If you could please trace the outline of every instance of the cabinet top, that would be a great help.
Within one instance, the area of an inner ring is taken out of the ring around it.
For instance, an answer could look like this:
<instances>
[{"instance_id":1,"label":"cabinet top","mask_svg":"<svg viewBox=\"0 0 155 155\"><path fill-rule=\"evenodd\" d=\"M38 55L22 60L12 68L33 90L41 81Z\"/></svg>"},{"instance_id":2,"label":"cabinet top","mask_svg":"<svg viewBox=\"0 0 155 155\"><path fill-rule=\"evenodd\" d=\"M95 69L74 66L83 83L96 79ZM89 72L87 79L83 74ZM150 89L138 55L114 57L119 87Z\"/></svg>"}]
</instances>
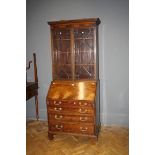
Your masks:
<instances>
[{"instance_id":1,"label":"cabinet top","mask_svg":"<svg viewBox=\"0 0 155 155\"><path fill-rule=\"evenodd\" d=\"M78 24L89 25L99 25L101 21L100 20L99 18L86 18L82 19L77 19L71 20L67 20L53 21L47 23L51 26L62 25L66 25L70 24L74 25Z\"/></svg>"}]
</instances>

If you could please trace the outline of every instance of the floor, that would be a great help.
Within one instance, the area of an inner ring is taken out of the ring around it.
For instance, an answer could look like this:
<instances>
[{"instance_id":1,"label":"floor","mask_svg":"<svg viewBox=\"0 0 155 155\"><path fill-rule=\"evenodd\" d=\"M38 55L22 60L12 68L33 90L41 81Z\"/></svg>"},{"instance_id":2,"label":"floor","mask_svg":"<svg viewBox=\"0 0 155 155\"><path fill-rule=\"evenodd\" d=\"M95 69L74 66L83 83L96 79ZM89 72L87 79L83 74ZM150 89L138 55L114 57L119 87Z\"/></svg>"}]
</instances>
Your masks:
<instances>
[{"instance_id":1,"label":"floor","mask_svg":"<svg viewBox=\"0 0 155 155\"><path fill-rule=\"evenodd\" d=\"M28 121L26 124L26 147L27 155L128 155L129 153L129 132L128 128L116 126L103 126L101 129L99 136L98 141L94 141L93 139L84 137L78 137L66 135L56 135L53 140L48 140L47 133L48 125L47 127L47 122L43 121Z\"/></svg>"}]
</instances>

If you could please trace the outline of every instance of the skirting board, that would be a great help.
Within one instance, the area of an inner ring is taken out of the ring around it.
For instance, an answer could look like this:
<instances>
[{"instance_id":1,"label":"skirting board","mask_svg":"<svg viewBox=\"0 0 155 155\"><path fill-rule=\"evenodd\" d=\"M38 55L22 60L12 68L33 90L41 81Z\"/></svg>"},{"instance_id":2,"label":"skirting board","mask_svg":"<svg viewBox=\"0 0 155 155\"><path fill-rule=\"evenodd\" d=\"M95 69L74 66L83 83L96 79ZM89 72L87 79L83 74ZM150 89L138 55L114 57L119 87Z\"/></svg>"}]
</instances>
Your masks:
<instances>
[{"instance_id":1,"label":"skirting board","mask_svg":"<svg viewBox=\"0 0 155 155\"><path fill-rule=\"evenodd\" d=\"M123 114L116 114L118 113L112 114L114 113L109 114L101 113L100 117L101 119L101 124L103 124L107 126L110 125L116 125L128 127L129 125L129 115Z\"/></svg>"}]
</instances>

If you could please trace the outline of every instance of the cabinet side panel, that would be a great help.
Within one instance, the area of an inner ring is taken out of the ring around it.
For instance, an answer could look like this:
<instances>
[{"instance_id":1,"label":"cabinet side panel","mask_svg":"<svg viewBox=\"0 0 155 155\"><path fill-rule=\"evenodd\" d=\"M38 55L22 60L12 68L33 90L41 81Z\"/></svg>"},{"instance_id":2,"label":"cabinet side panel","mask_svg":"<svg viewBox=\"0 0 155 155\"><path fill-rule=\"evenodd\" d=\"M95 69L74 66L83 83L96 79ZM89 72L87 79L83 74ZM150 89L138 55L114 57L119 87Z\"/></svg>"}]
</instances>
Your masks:
<instances>
[{"instance_id":1,"label":"cabinet side panel","mask_svg":"<svg viewBox=\"0 0 155 155\"><path fill-rule=\"evenodd\" d=\"M94 28L94 78L97 79L97 74L96 70L97 72L96 68L97 64L96 65L97 61L96 50L96 28Z\"/></svg>"},{"instance_id":2,"label":"cabinet side panel","mask_svg":"<svg viewBox=\"0 0 155 155\"><path fill-rule=\"evenodd\" d=\"M96 43L95 41L96 49L96 80L99 80L99 47L98 34L98 25L96 28L96 41L95 39Z\"/></svg>"},{"instance_id":3,"label":"cabinet side panel","mask_svg":"<svg viewBox=\"0 0 155 155\"><path fill-rule=\"evenodd\" d=\"M101 124L100 121L100 82L98 79L97 83L96 96L96 132L97 136L100 129Z\"/></svg>"},{"instance_id":4,"label":"cabinet side panel","mask_svg":"<svg viewBox=\"0 0 155 155\"><path fill-rule=\"evenodd\" d=\"M54 64L53 66L54 58L54 54L53 56L54 52L54 48L53 37L53 33L51 28L50 27L51 37L51 51L52 65L52 77L54 80L54 74L55 76L54 69Z\"/></svg>"}]
</instances>

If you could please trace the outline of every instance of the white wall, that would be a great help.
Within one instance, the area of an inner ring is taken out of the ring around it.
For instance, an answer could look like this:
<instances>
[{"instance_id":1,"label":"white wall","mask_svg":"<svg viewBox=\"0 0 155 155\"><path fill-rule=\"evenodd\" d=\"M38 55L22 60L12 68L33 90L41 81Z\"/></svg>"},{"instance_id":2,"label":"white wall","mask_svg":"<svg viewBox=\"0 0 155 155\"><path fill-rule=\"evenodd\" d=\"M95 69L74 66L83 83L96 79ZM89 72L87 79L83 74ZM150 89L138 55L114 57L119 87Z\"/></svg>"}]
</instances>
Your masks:
<instances>
[{"instance_id":1,"label":"white wall","mask_svg":"<svg viewBox=\"0 0 155 155\"><path fill-rule=\"evenodd\" d=\"M87 18L100 17L101 23L99 26L99 48L100 56L99 61L100 67L101 93L100 97L101 105L101 120L103 124L116 124L121 125L128 126L129 108L129 15L128 0L27 0L27 61L32 58L33 51L35 51L37 56L38 74L40 88L39 89L39 107L40 119L47 119L46 106L46 98L48 87L50 83L52 70L51 65L51 59L50 36L50 30L47 21L52 21L66 19L66 20L71 19ZM34 97L27 102L27 118L34 118L35 116ZM28 79L33 81L33 75L31 69L28 73Z\"/></svg>"}]
</instances>

